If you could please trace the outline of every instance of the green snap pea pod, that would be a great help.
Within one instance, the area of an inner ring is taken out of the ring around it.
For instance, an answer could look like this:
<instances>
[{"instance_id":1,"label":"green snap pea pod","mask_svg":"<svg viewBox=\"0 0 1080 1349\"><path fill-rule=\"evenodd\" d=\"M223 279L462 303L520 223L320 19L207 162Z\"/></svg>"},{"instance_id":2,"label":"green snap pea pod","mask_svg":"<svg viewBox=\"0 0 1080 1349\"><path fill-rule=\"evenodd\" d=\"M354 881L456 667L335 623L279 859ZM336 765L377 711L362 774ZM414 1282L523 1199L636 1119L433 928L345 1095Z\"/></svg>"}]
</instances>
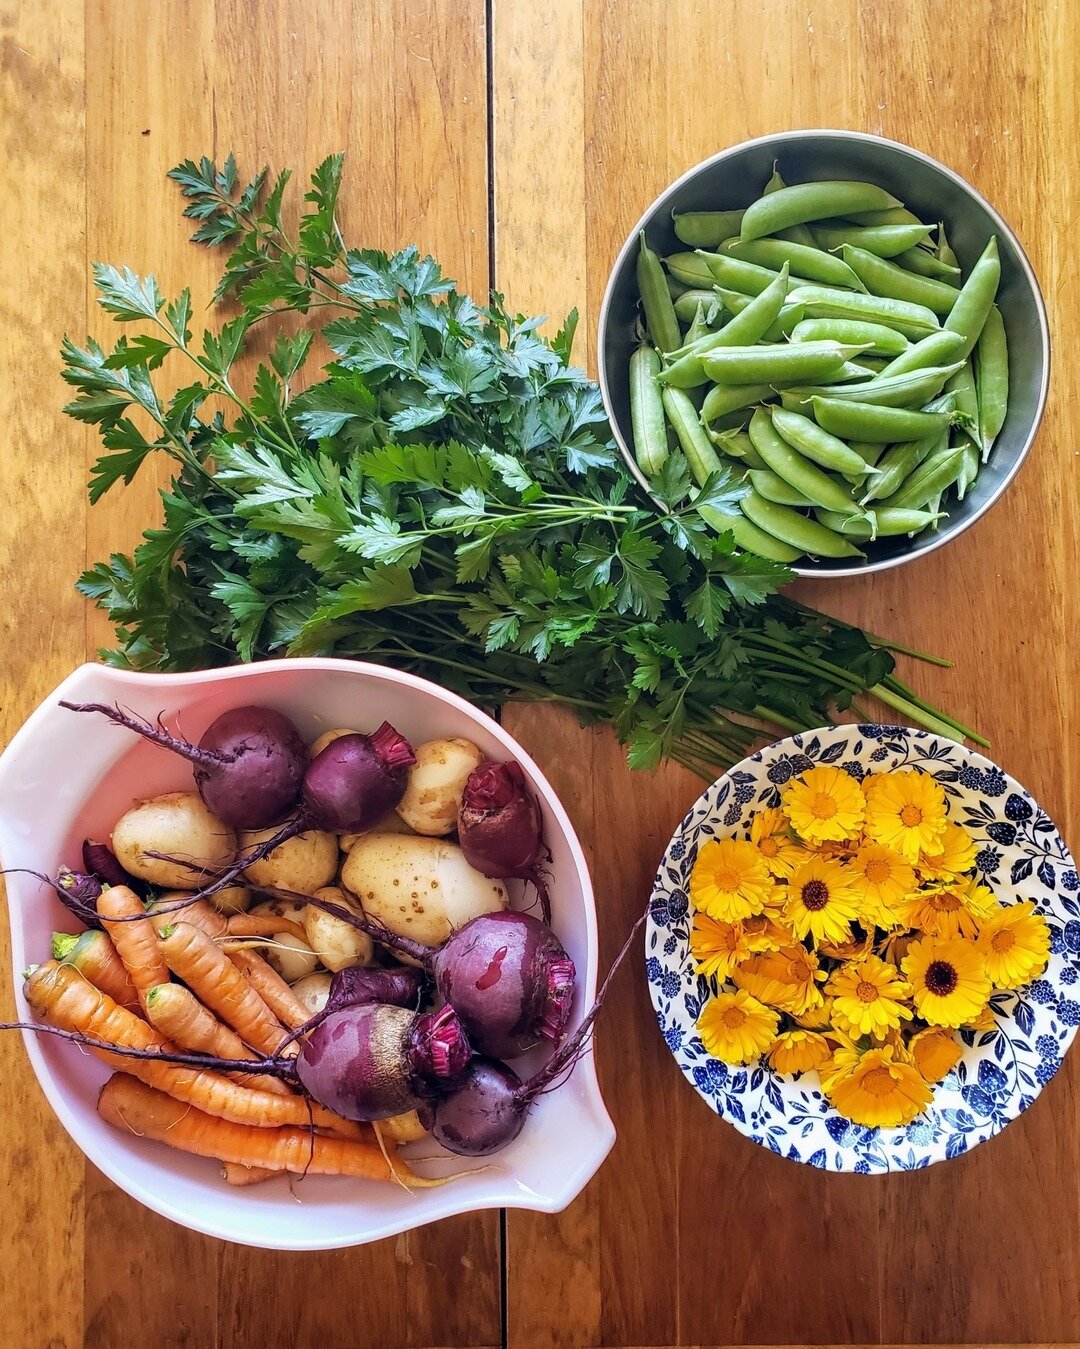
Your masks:
<instances>
[{"instance_id":1,"label":"green snap pea pod","mask_svg":"<svg viewBox=\"0 0 1080 1349\"><path fill-rule=\"evenodd\" d=\"M865 516L849 515L820 509L814 512L818 521L827 527L860 542L867 542L876 539L920 532L933 524L941 517L934 511L883 507L870 510Z\"/></svg>"},{"instance_id":2,"label":"green snap pea pod","mask_svg":"<svg viewBox=\"0 0 1080 1349\"><path fill-rule=\"evenodd\" d=\"M940 412L932 413L859 402L847 402L829 397L814 396L811 401L814 417L819 426L836 437L842 437L850 441L869 441L888 444L900 441L921 439L936 432L941 435L955 418L955 414Z\"/></svg>"},{"instance_id":3,"label":"green snap pea pod","mask_svg":"<svg viewBox=\"0 0 1080 1349\"><path fill-rule=\"evenodd\" d=\"M908 477L894 494L882 502L882 507L921 509L938 494L942 493L955 484L962 467L964 452L963 448L950 448L947 444L938 448L917 468Z\"/></svg>"},{"instance_id":4,"label":"green snap pea pod","mask_svg":"<svg viewBox=\"0 0 1080 1349\"><path fill-rule=\"evenodd\" d=\"M676 237L690 248L711 248L739 231L744 211L740 210L672 213L673 226Z\"/></svg>"},{"instance_id":5,"label":"green snap pea pod","mask_svg":"<svg viewBox=\"0 0 1080 1349\"><path fill-rule=\"evenodd\" d=\"M651 346L641 345L631 356L629 373L631 420L634 453L638 464L645 476L651 478L659 472L668 455L665 417L660 390L655 378L661 367L660 357Z\"/></svg>"},{"instance_id":6,"label":"green snap pea pod","mask_svg":"<svg viewBox=\"0 0 1080 1349\"><path fill-rule=\"evenodd\" d=\"M914 213L899 204L884 209L847 213L847 218L858 225L868 227L906 225L914 226L925 224Z\"/></svg>"},{"instance_id":7,"label":"green snap pea pod","mask_svg":"<svg viewBox=\"0 0 1080 1349\"><path fill-rule=\"evenodd\" d=\"M945 388L951 386L947 383L965 368L962 362L950 366L930 367L895 376L873 378L855 385L841 386L794 387L782 391L782 406L806 411L796 405L808 403L814 396L900 408L921 408Z\"/></svg>"},{"instance_id":8,"label":"green snap pea pod","mask_svg":"<svg viewBox=\"0 0 1080 1349\"><path fill-rule=\"evenodd\" d=\"M775 322L763 333L762 341L777 342L783 337L789 337L796 324L803 320L805 310L802 305L792 305L786 301ZM745 295L718 285L716 291L726 310L734 316L740 315L758 297Z\"/></svg>"},{"instance_id":9,"label":"green snap pea pod","mask_svg":"<svg viewBox=\"0 0 1080 1349\"><path fill-rule=\"evenodd\" d=\"M892 208L900 205L897 199L881 188L873 184L844 180L820 180L780 188L759 198L745 210L740 229L740 237L746 242L776 233L791 226L838 216L850 216L852 212Z\"/></svg>"},{"instance_id":10,"label":"green snap pea pod","mask_svg":"<svg viewBox=\"0 0 1080 1349\"><path fill-rule=\"evenodd\" d=\"M942 501L943 493L938 493L927 503L926 510L935 516L931 528L936 532L938 528L938 521L942 518L946 518L948 512L941 512L940 508ZM909 537L913 537L917 531L913 531L909 533Z\"/></svg>"},{"instance_id":11,"label":"green snap pea pod","mask_svg":"<svg viewBox=\"0 0 1080 1349\"><path fill-rule=\"evenodd\" d=\"M746 243L737 238L722 243L719 251L738 260L776 270L785 264L793 276L856 290L865 289L855 272L840 258L818 248L775 238L765 238Z\"/></svg>"},{"instance_id":12,"label":"green snap pea pod","mask_svg":"<svg viewBox=\"0 0 1080 1349\"><path fill-rule=\"evenodd\" d=\"M977 477L981 461L979 448L975 444L965 440L960 447L963 453L963 457L955 485L958 500L962 502Z\"/></svg>"},{"instance_id":13,"label":"green snap pea pod","mask_svg":"<svg viewBox=\"0 0 1080 1349\"><path fill-rule=\"evenodd\" d=\"M775 388L769 383L751 384L718 384L709 389L701 409L701 420L705 423L712 423L738 410L752 407L775 396Z\"/></svg>"},{"instance_id":14,"label":"green snap pea pod","mask_svg":"<svg viewBox=\"0 0 1080 1349\"><path fill-rule=\"evenodd\" d=\"M975 349L977 373L977 388L978 410L983 462L988 458L992 446L1004 423L1008 407L1009 379L1008 349L1005 328L1001 313L996 304L991 306Z\"/></svg>"},{"instance_id":15,"label":"green snap pea pod","mask_svg":"<svg viewBox=\"0 0 1080 1349\"><path fill-rule=\"evenodd\" d=\"M755 491L767 501L795 508L810 508L815 503L768 468L764 470L750 470L748 476Z\"/></svg>"},{"instance_id":16,"label":"green snap pea pod","mask_svg":"<svg viewBox=\"0 0 1080 1349\"><path fill-rule=\"evenodd\" d=\"M886 367L889 363L890 358L871 355L861 355L858 363L873 375L883 372Z\"/></svg>"},{"instance_id":17,"label":"green snap pea pod","mask_svg":"<svg viewBox=\"0 0 1080 1349\"><path fill-rule=\"evenodd\" d=\"M670 351L679 346L682 340L679 324L675 314L673 301L667 286L667 280L658 255L647 245L644 232L641 232L636 277L649 336L660 351Z\"/></svg>"},{"instance_id":18,"label":"green snap pea pod","mask_svg":"<svg viewBox=\"0 0 1080 1349\"><path fill-rule=\"evenodd\" d=\"M924 225L889 225L866 227L821 224L813 227L812 233L820 246L827 249L840 249L847 243L883 258L891 258L915 247L930 235L932 227Z\"/></svg>"},{"instance_id":19,"label":"green snap pea pod","mask_svg":"<svg viewBox=\"0 0 1080 1349\"><path fill-rule=\"evenodd\" d=\"M797 286L789 292L789 304L805 304L807 316L813 318L863 319L893 328L908 338L920 338L940 329L936 313L922 305L856 292L843 291L818 285Z\"/></svg>"},{"instance_id":20,"label":"green snap pea pod","mask_svg":"<svg viewBox=\"0 0 1080 1349\"><path fill-rule=\"evenodd\" d=\"M807 457L802 454L780 433L774 422L775 412L772 416L763 408L759 408L751 418L749 430L751 442L766 466L770 470L814 505L857 513L862 509L853 502L850 492L843 484L832 478ZM778 500L775 496L762 492L767 499ZM797 505L803 503L783 501L779 504Z\"/></svg>"},{"instance_id":21,"label":"green snap pea pod","mask_svg":"<svg viewBox=\"0 0 1080 1349\"><path fill-rule=\"evenodd\" d=\"M809 247L817 247L816 242L808 227L804 224L797 224L777 232L776 237L782 239ZM774 163L773 172L763 190L763 195L770 195L786 187L786 183L779 171L778 166ZM733 235L739 230L732 230Z\"/></svg>"},{"instance_id":22,"label":"green snap pea pod","mask_svg":"<svg viewBox=\"0 0 1080 1349\"><path fill-rule=\"evenodd\" d=\"M921 305L942 316L949 314L957 298L957 291L943 282L916 275L888 260L849 245L843 245L842 256L871 294L885 298Z\"/></svg>"},{"instance_id":23,"label":"green snap pea pod","mask_svg":"<svg viewBox=\"0 0 1080 1349\"><path fill-rule=\"evenodd\" d=\"M915 247L894 256L893 261L902 268L923 277L936 279L954 288L959 288L961 275L959 268L951 266L943 262L930 249Z\"/></svg>"},{"instance_id":24,"label":"green snap pea pod","mask_svg":"<svg viewBox=\"0 0 1080 1349\"><path fill-rule=\"evenodd\" d=\"M693 476L699 485L703 485L710 475L721 469L721 463L699 420L697 409L686 392L682 389L667 387L662 390L662 404L668 422L671 426L685 455Z\"/></svg>"},{"instance_id":25,"label":"green snap pea pod","mask_svg":"<svg viewBox=\"0 0 1080 1349\"><path fill-rule=\"evenodd\" d=\"M1000 279L1000 263L996 237L992 236L961 289L956 293L955 302L943 325L946 329L959 333L964 339L962 354L965 359L974 348L992 307Z\"/></svg>"},{"instance_id":26,"label":"green snap pea pod","mask_svg":"<svg viewBox=\"0 0 1080 1349\"><path fill-rule=\"evenodd\" d=\"M973 443L981 448L978 429L979 415L978 400L972 364L970 358L960 364L959 368L950 378L945 386L946 390L956 394L956 409L963 419L956 428Z\"/></svg>"},{"instance_id":27,"label":"green snap pea pod","mask_svg":"<svg viewBox=\"0 0 1080 1349\"><path fill-rule=\"evenodd\" d=\"M687 288L669 274L665 274L665 280L668 292L673 302L677 301L685 293Z\"/></svg>"},{"instance_id":28,"label":"green snap pea pod","mask_svg":"<svg viewBox=\"0 0 1080 1349\"><path fill-rule=\"evenodd\" d=\"M937 244L935 250L936 256L944 263L954 268L959 272L959 265L957 257L947 240L944 223L940 222L937 227Z\"/></svg>"},{"instance_id":29,"label":"green snap pea pod","mask_svg":"<svg viewBox=\"0 0 1080 1349\"><path fill-rule=\"evenodd\" d=\"M659 376L661 383L682 387L694 387L708 381L703 365L704 357L711 352L727 347L751 347L761 339L780 314L788 286L788 273L786 263L770 286L753 300L723 328L694 343L688 344L687 352Z\"/></svg>"},{"instance_id":30,"label":"green snap pea pod","mask_svg":"<svg viewBox=\"0 0 1080 1349\"><path fill-rule=\"evenodd\" d=\"M858 320L830 319L804 319L792 330L791 337L794 342L813 340L832 340L847 343L858 343L866 346L868 352L891 356L895 356L906 350L909 344L908 339L898 332L881 324Z\"/></svg>"},{"instance_id":31,"label":"green snap pea pod","mask_svg":"<svg viewBox=\"0 0 1080 1349\"><path fill-rule=\"evenodd\" d=\"M718 320L722 307L719 297L714 289L702 289L694 288L685 290L675 299L674 306L676 317L683 323L690 323L694 318L699 305L703 305L706 322L712 324Z\"/></svg>"},{"instance_id":32,"label":"green snap pea pod","mask_svg":"<svg viewBox=\"0 0 1080 1349\"><path fill-rule=\"evenodd\" d=\"M706 266L713 282L750 296L761 294L775 279L777 271L754 263L741 261L727 253L698 250L696 256Z\"/></svg>"},{"instance_id":33,"label":"green snap pea pod","mask_svg":"<svg viewBox=\"0 0 1080 1349\"><path fill-rule=\"evenodd\" d=\"M710 335L712 331L705 318L705 306L699 302L693 318L685 336L684 346L693 344L703 337Z\"/></svg>"},{"instance_id":34,"label":"green snap pea pod","mask_svg":"<svg viewBox=\"0 0 1080 1349\"><path fill-rule=\"evenodd\" d=\"M752 488L739 502L743 513L761 529L806 554L831 558L860 557L864 556L851 542L812 519L788 507L767 501Z\"/></svg>"},{"instance_id":35,"label":"green snap pea pod","mask_svg":"<svg viewBox=\"0 0 1080 1349\"><path fill-rule=\"evenodd\" d=\"M774 407L770 409L773 428L793 448L822 468L831 469L839 473L865 476L874 472L849 445L802 413ZM780 471L775 464L769 464L776 471Z\"/></svg>"},{"instance_id":36,"label":"green snap pea pod","mask_svg":"<svg viewBox=\"0 0 1080 1349\"><path fill-rule=\"evenodd\" d=\"M758 452L749 434L742 430L710 432L710 439L724 454L739 461L747 468L764 469L768 467Z\"/></svg>"},{"instance_id":37,"label":"green snap pea pod","mask_svg":"<svg viewBox=\"0 0 1080 1349\"><path fill-rule=\"evenodd\" d=\"M858 354L863 347L832 342L806 342L779 346L745 346L715 349L702 356L702 363L709 377L719 383L791 383L801 380L821 380L833 375L849 358Z\"/></svg>"},{"instance_id":38,"label":"green snap pea pod","mask_svg":"<svg viewBox=\"0 0 1080 1349\"><path fill-rule=\"evenodd\" d=\"M706 505L698 512L708 525L719 533L731 532L737 546L749 552L785 564L793 562L801 556L803 550L790 545L755 525L744 513L728 514Z\"/></svg>"},{"instance_id":39,"label":"green snap pea pod","mask_svg":"<svg viewBox=\"0 0 1080 1349\"><path fill-rule=\"evenodd\" d=\"M878 476L870 480L861 499L864 506L872 501L887 498L898 490L907 477L942 443L941 433L935 433L918 440L895 443L884 449L877 461ZM955 394L944 394L927 405L928 410L951 412L955 405Z\"/></svg>"},{"instance_id":40,"label":"green snap pea pod","mask_svg":"<svg viewBox=\"0 0 1080 1349\"><path fill-rule=\"evenodd\" d=\"M957 359L963 359L961 353L964 343L960 335L940 328L913 344L903 353L892 360L880 373L881 378L891 377L920 369L954 363Z\"/></svg>"},{"instance_id":41,"label":"green snap pea pod","mask_svg":"<svg viewBox=\"0 0 1080 1349\"><path fill-rule=\"evenodd\" d=\"M714 284L714 278L703 257L697 252L679 252L666 257L663 261L668 271L677 281L691 289L711 289Z\"/></svg>"}]
</instances>

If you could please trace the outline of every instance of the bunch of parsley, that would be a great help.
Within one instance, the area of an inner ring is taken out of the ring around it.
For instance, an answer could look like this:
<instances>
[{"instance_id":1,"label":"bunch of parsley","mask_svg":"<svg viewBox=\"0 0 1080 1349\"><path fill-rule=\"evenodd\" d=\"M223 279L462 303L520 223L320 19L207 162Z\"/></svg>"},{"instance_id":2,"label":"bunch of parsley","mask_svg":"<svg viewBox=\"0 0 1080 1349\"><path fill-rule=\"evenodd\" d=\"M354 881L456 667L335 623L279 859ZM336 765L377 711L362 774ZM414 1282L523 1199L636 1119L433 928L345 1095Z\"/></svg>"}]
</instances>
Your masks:
<instances>
[{"instance_id":1,"label":"bunch of parsley","mask_svg":"<svg viewBox=\"0 0 1080 1349\"><path fill-rule=\"evenodd\" d=\"M67 413L98 428L105 450L91 473L90 500L133 477L148 455L161 452L176 461L160 528L148 529L132 557L118 555L89 569L78 584L115 622L119 644L105 659L139 669L185 669L276 655L331 654L387 663L433 678L488 706L513 699L552 700L616 727L638 768L669 756L706 776L738 759L766 731L817 726L870 690L913 718L949 734L959 726L915 701L893 674L893 656L881 642L775 594L790 573L709 530L696 508L732 509L744 488L727 472L707 483L692 506L686 464L673 455L657 488L666 510L644 498L616 456L596 386L569 363L576 313L550 343L537 333L541 320L511 315L498 294L480 308L413 247L394 254L346 248L335 218L344 158L335 154L313 174L294 236L282 218L289 172L241 183L234 160L186 162L171 172L198 227L193 241L228 250L215 298L234 316L195 339L190 291L167 302L154 279L104 265L94 267L99 302L119 323L140 325L109 350L63 342L63 378L78 391ZM166 398L157 375L167 361L188 381Z\"/></svg>"}]
</instances>

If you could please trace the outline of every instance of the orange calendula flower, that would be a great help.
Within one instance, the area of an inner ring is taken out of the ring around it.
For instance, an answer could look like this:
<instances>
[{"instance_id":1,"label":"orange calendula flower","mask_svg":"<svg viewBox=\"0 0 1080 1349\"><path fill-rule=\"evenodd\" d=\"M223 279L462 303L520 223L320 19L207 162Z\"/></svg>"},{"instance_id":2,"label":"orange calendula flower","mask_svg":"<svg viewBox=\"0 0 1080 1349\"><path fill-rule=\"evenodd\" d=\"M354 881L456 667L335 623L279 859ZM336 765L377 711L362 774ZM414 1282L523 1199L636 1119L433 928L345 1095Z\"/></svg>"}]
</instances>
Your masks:
<instances>
[{"instance_id":1,"label":"orange calendula flower","mask_svg":"<svg viewBox=\"0 0 1080 1349\"><path fill-rule=\"evenodd\" d=\"M774 892L775 883L763 859L754 844L743 839L708 840L700 849L690 878L690 895L694 906L720 922L737 922L748 916L762 912Z\"/></svg>"},{"instance_id":2,"label":"orange calendula flower","mask_svg":"<svg viewBox=\"0 0 1080 1349\"><path fill-rule=\"evenodd\" d=\"M820 955L833 959L847 962L860 959L871 953L873 946L873 934L867 931L862 937L854 935L847 941L840 943L821 942L816 949Z\"/></svg>"},{"instance_id":3,"label":"orange calendula flower","mask_svg":"<svg viewBox=\"0 0 1080 1349\"><path fill-rule=\"evenodd\" d=\"M959 937L974 938L978 933L981 919L990 915L994 906L994 898L989 889L976 881L957 878L950 882L937 883L912 894L900 907L905 925L927 934L944 939Z\"/></svg>"},{"instance_id":4,"label":"orange calendula flower","mask_svg":"<svg viewBox=\"0 0 1080 1349\"><path fill-rule=\"evenodd\" d=\"M776 1071L786 1075L795 1075L821 1067L832 1059L832 1050L824 1037L812 1031L798 1030L783 1033L776 1037L766 1056L770 1064Z\"/></svg>"},{"instance_id":5,"label":"orange calendula flower","mask_svg":"<svg viewBox=\"0 0 1080 1349\"><path fill-rule=\"evenodd\" d=\"M982 1011L989 998L991 987L982 954L973 943L960 938L945 940L927 937L912 945L902 964L902 970L912 987L912 997L918 1016L929 1024L955 1028L967 1024Z\"/></svg>"},{"instance_id":6,"label":"orange calendula flower","mask_svg":"<svg viewBox=\"0 0 1080 1349\"><path fill-rule=\"evenodd\" d=\"M947 805L944 791L934 778L916 770L898 770L878 777L867 804L864 828L868 838L903 855L914 866L922 852L932 851L945 829L947 822Z\"/></svg>"},{"instance_id":7,"label":"orange calendula flower","mask_svg":"<svg viewBox=\"0 0 1080 1349\"><path fill-rule=\"evenodd\" d=\"M977 946L983 957L988 977L995 986L1002 989L1016 989L1038 977L1046 967L1049 959L1050 934L1046 920L1036 912L1033 903L1025 900L993 912L980 920Z\"/></svg>"},{"instance_id":8,"label":"orange calendula flower","mask_svg":"<svg viewBox=\"0 0 1080 1349\"><path fill-rule=\"evenodd\" d=\"M708 1002L698 1017L697 1027L707 1052L730 1064L748 1063L760 1057L775 1039L779 1022L779 1015L745 991L739 990L733 993L721 993Z\"/></svg>"},{"instance_id":9,"label":"orange calendula flower","mask_svg":"<svg viewBox=\"0 0 1080 1349\"><path fill-rule=\"evenodd\" d=\"M843 770L829 766L818 766L807 771L791 782L782 793L783 810L801 838L808 843L845 840L858 833L862 826L866 803L859 782Z\"/></svg>"},{"instance_id":10,"label":"orange calendula flower","mask_svg":"<svg viewBox=\"0 0 1080 1349\"><path fill-rule=\"evenodd\" d=\"M751 821L750 839L756 846L771 874L779 878L787 878L801 858L803 850L797 841L791 836L789 822L780 808L768 808L758 812Z\"/></svg>"},{"instance_id":11,"label":"orange calendula flower","mask_svg":"<svg viewBox=\"0 0 1080 1349\"><path fill-rule=\"evenodd\" d=\"M836 1083L849 1075L857 1066L860 1058L859 1051L848 1041L837 1046L830 1061L823 1065L820 1070L823 1091L828 1097Z\"/></svg>"},{"instance_id":12,"label":"orange calendula flower","mask_svg":"<svg viewBox=\"0 0 1080 1349\"><path fill-rule=\"evenodd\" d=\"M782 909L769 906L762 913L745 918L742 924L744 937L750 953L779 950L783 947L794 943L795 937L791 930L782 922Z\"/></svg>"},{"instance_id":13,"label":"orange calendula flower","mask_svg":"<svg viewBox=\"0 0 1080 1349\"><path fill-rule=\"evenodd\" d=\"M699 912L694 914L690 938L690 950L698 973L708 976L715 976L722 981L728 978L733 968L750 953L744 937L741 924L717 921L704 913Z\"/></svg>"},{"instance_id":14,"label":"orange calendula flower","mask_svg":"<svg viewBox=\"0 0 1080 1349\"><path fill-rule=\"evenodd\" d=\"M831 973L825 989L833 997L833 1019L836 1026L853 1037L868 1036L882 1038L887 1031L899 1028L902 1021L911 1019L912 1013L905 1003L911 996L911 986L900 977L895 967L872 955L846 965Z\"/></svg>"},{"instance_id":15,"label":"orange calendula flower","mask_svg":"<svg viewBox=\"0 0 1080 1349\"><path fill-rule=\"evenodd\" d=\"M974 866L977 849L976 843L962 827L949 821L938 838L932 852L921 852L918 861L918 869L924 880L950 881L971 871Z\"/></svg>"},{"instance_id":16,"label":"orange calendula flower","mask_svg":"<svg viewBox=\"0 0 1080 1349\"><path fill-rule=\"evenodd\" d=\"M796 1016L801 1016L821 1005L823 999L818 985L826 977L815 954L798 943L774 952L767 952L751 956L734 970L731 977L736 986L745 989L763 1002Z\"/></svg>"},{"instance_id":17,"label":"orange calendula flower","mask_svg":"<svg viewBox=\"0 0 1080 1349\"><path fill-rule=\"evenodd\" d=\"M838 943L848 941L851 936L851 923L858 918L858 894L852 885L844 866L838 862L817 856L799 867L789 881L784 913L786 921L800 939L810 936L815 945L824 941Z\"/></svg>"},{"instance_id":18,"label":"orange calendula flower","mask_svg":"<svg viewBox=\"0 0 1080 1349\"><path fill-rule=\"evenodd\" d=\"M796 1014L789 1014L800 1028L824 1031L830 1030L832 1020L832 1000L828 997L824 997L821 1002L802 1013Z\"/></svg>"},{"instance_id":19,"label":"orange calendula flower","mask_svg":"<svg viewBox=\"0 0 1080 1349\"><path fill-rule=\"evenodd\" d=\"M894 1127L908 1123L924 1110L931 1100L931 1093L927 1082L913 1065L898 1059L891 1045L872 1049L861 1055L855 1067L831 1081L828 1093L834 1107L853 1122L870 1127Z\"/></svg>"},{"instance_id":20,"label":"orange calendula flower","mask_svg":"<svg viewBox=\"0 0 1080 1349\"><path fill-rule=\"evenodd\" d=\"M962 1058L963 1047L948 1030L940 1027L931 1027L914 1035L908 1045L915 1066L927 1082L936 1083L944 1079Z\"/></svg>"}]
</instances>

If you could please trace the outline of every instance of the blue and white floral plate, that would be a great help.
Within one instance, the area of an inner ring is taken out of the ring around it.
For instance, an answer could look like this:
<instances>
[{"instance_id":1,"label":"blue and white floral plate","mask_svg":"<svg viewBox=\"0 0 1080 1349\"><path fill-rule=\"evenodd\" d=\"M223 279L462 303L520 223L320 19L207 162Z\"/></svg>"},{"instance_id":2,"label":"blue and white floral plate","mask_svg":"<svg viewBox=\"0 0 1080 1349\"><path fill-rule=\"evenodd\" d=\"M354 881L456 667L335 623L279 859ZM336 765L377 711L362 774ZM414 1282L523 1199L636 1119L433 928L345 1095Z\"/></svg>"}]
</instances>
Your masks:
<instances>
[{"instance_id":1,"label":"blue and white floral plate","mask_svg":"<svg viewBox=\"0 0 1080 1349\"><path fill-rule=\"evenodd\" d=\"M917 1169L961 1154L994 1135L1029 1106L1058 1069L1080 1023L1080 885L1075 864L1053 823L1023 787L988 760L951 741L909 727L838 726L789 737L747 758L703 793L676 831L656 875L646 933L646 972L660 1029L680 1068L706 1102L749 1139L781 1156L831 1171L867 1173ZM998 1017L995 1031L960 1033L966 1049L955 1069L935 1089L931 1107L907 1127L871 1128L850 1123L825 1101L816 1071L794 1077L780 1074L764 1063L737 1068L710 1057L696 1031L696 1019L716 982L696 975L689 953L689 878L700 845L712 837L744 836L754 811L779 804L779 787L816 764L835 764L860 778L869 772L911 766L934 775L950 798L950 815L978 841L977 868L1002 903L1031 900L1050 923L1052 955L1044 976L1017 993L995 993L990 1001Z\"/></svg>"}]
</instances>

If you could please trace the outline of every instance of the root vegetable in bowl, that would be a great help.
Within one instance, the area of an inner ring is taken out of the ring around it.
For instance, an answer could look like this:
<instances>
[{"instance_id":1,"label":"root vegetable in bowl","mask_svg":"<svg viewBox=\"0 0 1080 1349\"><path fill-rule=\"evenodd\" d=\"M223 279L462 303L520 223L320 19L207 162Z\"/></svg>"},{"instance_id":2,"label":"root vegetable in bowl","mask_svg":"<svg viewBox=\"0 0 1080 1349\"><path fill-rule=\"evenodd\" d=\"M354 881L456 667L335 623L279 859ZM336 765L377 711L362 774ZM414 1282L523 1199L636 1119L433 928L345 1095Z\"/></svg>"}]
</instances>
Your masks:
<instances>
[{"instance_id":1,"label":"root vegetable in bowl","mask_svg":"<svg viewBox=\"0 0 1080 1349\"><path fill-rule=\"evenodd\" d=\"M361 725L376 725L385 717L415 746L448 736L474 743L487 759L518 761L542 808L545 839L552 851L553 927L577 966L578 982L568 1029L573 1030L594 998L596 972L595 914L587 869L566 814L532 761L498 725L451 693L411 676L350 661L298 659L189 675L140 675L88 664L75 672L32 716L0 760L0 857L7 868L31 863L46 875L77 863L83 838L108 839L117 820L139 800L191 789L191 764L104 721L63 711L58 701L118 703L152 720L162 713L167 727L195 743L214 719L232 706L271 706L290 716L308 744L327 729L356 725L358 706L371 710ZM439 1188L411 1192L380 1182L314 1174L294 1185L303 1202L298 1206L284 1178L239 1191L227 1185L212 1162L117 1132L97 1116L97 1092L109 1072L103 1064L66 1046L30 1034L24 1037L36 1073L59 1119L93 1163L138 1200L184 1225L228 1240L279 1249L327 1249L378 1239L450 1215L480 1208L518 1206L556 1212L576 1196L609 1151L615 1135L598 1092L592 1057L587 1055L566 1083L537 1101L520 1136L485 1168ZM52 892L29 876L7 878L15 974L47 957L53 931L73 931L76 925ZM450 1158L415 1165L431 1177L458 1173L468 1166ZM548 1054L540 1048L513 1064L522 1079L531 1078ZM524 886L512 881L504 887L515 909L531 902ZM418 1147L424 1158L440 1153L428 1136ZM31 1019L28 1008L19 1001L20 1019Z\"/></svg>"}]
</instances>

